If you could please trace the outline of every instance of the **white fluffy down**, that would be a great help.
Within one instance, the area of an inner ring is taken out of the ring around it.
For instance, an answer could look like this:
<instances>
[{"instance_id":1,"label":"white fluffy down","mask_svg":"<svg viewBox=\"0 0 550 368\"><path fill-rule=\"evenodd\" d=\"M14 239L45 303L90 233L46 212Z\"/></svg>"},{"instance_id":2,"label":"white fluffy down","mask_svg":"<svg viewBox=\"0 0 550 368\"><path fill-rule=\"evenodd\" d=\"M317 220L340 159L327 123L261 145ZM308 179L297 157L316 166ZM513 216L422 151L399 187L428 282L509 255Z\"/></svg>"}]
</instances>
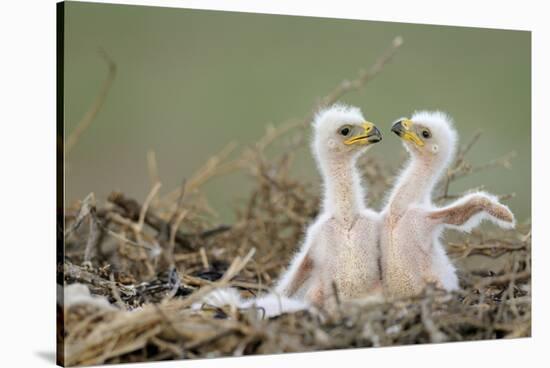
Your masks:
<instances>
[{"instance_id":1,"label":"white fluffy down","mask_svg":"<svg viewBox=\"0 0 550 368\"><path fill-rule=\"evenodd\" d=\"M101 296L93 296L86 285L78 283L74 283L64 287L64 307L67 309L77 305L91 305L101 309L105 309L116 310L116 309L105 297Z\"/></svg>"},{"instance_id":2,"label":"white fluffy down","mask_svg":"<svg viewBox=\"0 0 550 368\"><path fill-rule=\"evenodd\" d=\"M244 299L240 296L239 291L233 288L221 288L211 292L204 297L200 303L194 303L193 308L197 310L201 308L203 304L207 304L217 307L230 306L245 309L254 308L258 310L258 315L267 318L277 316L286 313L292 313L302 310L306 310L310 308L309 304L303 301L282 296L274 293L270 293L256 298Z\"/></svg>"}]
</instances>

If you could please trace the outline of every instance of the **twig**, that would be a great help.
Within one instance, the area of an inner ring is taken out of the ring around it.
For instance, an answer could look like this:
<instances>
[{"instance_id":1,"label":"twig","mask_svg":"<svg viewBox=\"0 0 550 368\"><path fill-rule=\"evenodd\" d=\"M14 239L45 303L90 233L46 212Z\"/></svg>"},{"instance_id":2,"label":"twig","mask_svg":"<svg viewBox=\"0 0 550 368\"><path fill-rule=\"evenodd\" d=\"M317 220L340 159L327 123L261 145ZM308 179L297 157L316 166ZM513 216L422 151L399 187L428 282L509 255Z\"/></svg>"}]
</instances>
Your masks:
<instances>
[{"instance_id":1,"label":"twig","mask_svg":"<svg viewBox=\"0 0 550 368\"><path fill-rule=\"evenodd\" d=\"M230 266L224 274L221 279L209 285L203 287L198 290L188 297L184 302L184 306L189 306L200 299L205 296L210 292L217 288L225 287L230 280L243 269L253 256L256 250L253 247L242 260L239 256L234 259Z\"/></svg>"},{"instance_id":2,"label":"twig","mask_svg":"<svg viewBox=\"0 0 550 368\"><path fill-rule=\"evenodd\" d=\"M74 231L79 228L82 223L89 215L91 210L95 205L95 197L94 193L89 193L81 202L79 211L75 219L70 227L66 231L64 235L65 238L71 234Z\"/></svg>"},{"instance_id":3,"label":"twig","mask_svg":"<svg viewBox=\"0 0 550 368\"><path fill-rule=\"evenodd\" d=\"M135 296L135 289L121 284L114 281L107 280L87 270L83 267L77 266L65 260L64 267L64 271L65 279L72 282L74 281L83 283L93 287L101 289L103 295L111 295L113 287L120 293L123 293L125 298L130 298Z\"/></svg>"},{"instance_id":4,"label":"twig","mask_svg":"<svg viewBox=\"0 0 550 368\"><path fill-rule=\"evenodd\" d=\"M142 208L137 201L128 198L119 192L114 192L109 195L108 200L124 210L124 215L132 221L138 221ZM169 228L169 224L156 215L151 211L147 211L144 216L144 222L159 232L162 232L165 228ZM194 250L186 235L178 231L176 231L175 238L176 242L188 250Z\"/></svg>"},{"instance_id":5,"label":"twig","mask_svg":"<svg viewBox=\"0 0 550 368\"><path fill-rule=\"evenodd\" d=\"M207 256L204 247L201 247L199 253L200 253L201 259L204 269L208 269L210 268Z\"/></svg>"},{"instance_id":6,"label":"twig","mask_svg":"<svg viewBox=\"0 0 550 368\"><path fill-rule=\"evenodd\" d=\"M106 226L97 218L97 221L101 228L108 233L108 234L124 243L148 250L153 254L157 254L159 250L157 244L153 245L146 244L140 241L133 241L122 235L117 233ZM135 232L135 224L115 213L110 213L110 219L131 229Z\"/></svg>"},{"instance_id":7,"label":"twig","mask_svg":"<svg viewBox=\"0 0 550 368\"><path fill-rule=\"evenodd\" d=\"M101 234L100 235L101 230L96 217L94 216L90 216L89 221L89 232L87 242L85 247L84 256L84 262L90 262L97 250L97 244Z\"/></svg>"},{"instance_id":8,"label":"twig","mask_svg":"<svg viewBox=\"0 0 550 368\"><path fill-rule=\"evenodd\" d=\"M477 283L474 287L478 289L491 285L504 285L509 283L513 281L523 281L531 278L531 273L527 271L523 271L516 273L510 273L499 276L487 278L484 278Z\"/></svg>"},{"instance_id":9,"label":"twig","mask_svg":"<svg viewBox=\"0 0 550 368\"><path fill-rule=\"evenodd\" d=\"M429 300L425 298L421 303L421 319L424 326L430 337L430 341L434 343L439 343L447 341L447 336L437 328L437 327L430 315L431 313L428 306Z\"/></svg>"},{"instance_id":10,"label":"twig","mask_svg":"<svg viewBox=\"0 0 550 368\"><path fill-rule=\"evenodd\" d=\"M313 111L315 111L321 107L327 106L335 103L346 94L352 91L356 91L362 88L371 80L378 75L391 60L403 43L403 38L400 36L396 36L392 41L390 46L376 61L367 71L360 71L358 76L354 79L350 81L346 80L343 81L330 92L322 98ZM304 124L309 124L313 116L314 112L304 119Z\"/></svg>"},{"instance_id":11,"label":"twig","mask_svg":"<svg viewBox=\"0 0 550 368\"><path fill-rule=\"evenodd\" d=\"M106 99L107 95L116 76L116 65L104 49L100 49L99 52L100 56L108 63L108 74L100 89L100 90L93 104L80 121L68 137L65 143L65 154L69 153L76 144L81 136L94 120L101 109Z\"/></svg>"},{"instance_id":12,"label":"twig","mask_svg":"<svg viewBox=\"0 0 550 368\"><path fill-rule=\"evenodd\" d=\"M148 209L151 202L158 192L161 186L161 182L156 182L146 198L143 205L140 210L137 227L140 233L143 228L146 214Z\"/></svg>"},{"instance_id":13,"label":"twig","mask_svg":"<svg viewBox=\"0 0 550 368\"><path fill-rule=\"evenodd\" d=\"M150 179L152 188L156 183L160 182L160 178L158 170L158 166L156 156L156 154L154 150L149 150L147 153L147 165Z\"/></svg>"}]
</instances>

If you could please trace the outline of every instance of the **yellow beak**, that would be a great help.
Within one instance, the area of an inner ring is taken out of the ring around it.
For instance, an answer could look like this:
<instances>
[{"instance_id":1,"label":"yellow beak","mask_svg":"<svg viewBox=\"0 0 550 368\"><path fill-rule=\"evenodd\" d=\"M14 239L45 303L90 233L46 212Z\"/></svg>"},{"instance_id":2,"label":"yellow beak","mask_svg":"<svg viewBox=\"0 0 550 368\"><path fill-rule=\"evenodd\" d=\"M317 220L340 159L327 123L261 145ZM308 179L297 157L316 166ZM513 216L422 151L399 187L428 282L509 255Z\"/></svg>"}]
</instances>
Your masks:
<instances>
[{"instance_id":1,"label":"yellow beak","mask_svg":"<svg viewBox=\"0 0 550 368\"><path fill-rule=\"evenodd\" d=\"M391 130L403 139L410 141L416 144L417 146L422 147L425 145L424 141L412 130L414 123L408 119L404 119L397 122L393 125Z\"/></svg>"}]
</instances>

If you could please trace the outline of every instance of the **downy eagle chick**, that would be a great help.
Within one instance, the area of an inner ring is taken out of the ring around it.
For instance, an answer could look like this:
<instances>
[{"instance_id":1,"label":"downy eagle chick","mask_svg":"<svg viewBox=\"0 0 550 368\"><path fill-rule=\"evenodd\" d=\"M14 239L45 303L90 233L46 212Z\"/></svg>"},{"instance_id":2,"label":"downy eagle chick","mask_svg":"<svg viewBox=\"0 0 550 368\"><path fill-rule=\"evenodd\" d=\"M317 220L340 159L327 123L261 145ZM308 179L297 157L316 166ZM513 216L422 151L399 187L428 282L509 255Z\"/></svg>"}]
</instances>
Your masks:
<instances>
[{"instance_id":1,"label":"downy eagle chick","mask_svg":"<svg viewBox=\"0 0 550 368\"><path fill-rule=\"evenodd\" d=\"M428 283L435 283L437 287L451 291L459 288L455 268L448 257L440 241L440 236L446 227L468 232L484 220L488 220L504 228L513 227L515 223L514 216L507 206L501 204L495 196L482 192L471 193L442 208L437 208L432 202L432 194L436 184L453 159L458 138L451 119L445 113L423 111L414 113L411 119L402 119L394 123L391 130L400 137L411 159L397 179L388 201L381 213L381 259L383 286L387 297L404 297L420 293Z\"/></svg>"},{"instance_id":2,"label":"downy eagle chick","mask_svg":"<svg viewBox=\"0 0 550 368\"><path fill-rule=\"evenodd\" d=\"M380 283L378 239L379 215L365 207L365 194L356 165L357 158L382 139L381 133L374 124L367 122L358 108L338 104L317 112L313 122L312 151L322 178L323 190L321 209L318 216L307 228L304 240L285 273L281 277L275 290L282 295L297 297L317 306L323 306L333 293L333 282L340 297L350 299L370 295L375 291L380 291Z\"/></svg>"}]
</instances>

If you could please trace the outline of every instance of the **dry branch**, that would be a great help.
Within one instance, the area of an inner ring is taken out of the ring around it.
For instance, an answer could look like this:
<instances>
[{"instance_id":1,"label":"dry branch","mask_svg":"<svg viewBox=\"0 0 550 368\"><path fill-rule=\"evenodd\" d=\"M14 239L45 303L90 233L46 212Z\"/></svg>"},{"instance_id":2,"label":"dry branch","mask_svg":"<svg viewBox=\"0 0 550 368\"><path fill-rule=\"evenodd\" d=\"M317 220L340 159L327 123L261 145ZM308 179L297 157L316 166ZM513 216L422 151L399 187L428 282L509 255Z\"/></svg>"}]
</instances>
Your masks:
<instances>
[{"instance_id":1,"label":"dry branch","mask_svg":"<svg viewBox=\"0 0 550 368\"><path fill-rule=\"evenodd\" d=\"M107 53L102 48L99 51L100 56L105 60L108 66L108 74L100 89L98 94L92 105L67 138L64 149L65 154L69 153L79 140L81 135L86 131L94 120L101 109L106 99L107 95L116 76L116 65Z\"/></svg>"}]
</instances>

